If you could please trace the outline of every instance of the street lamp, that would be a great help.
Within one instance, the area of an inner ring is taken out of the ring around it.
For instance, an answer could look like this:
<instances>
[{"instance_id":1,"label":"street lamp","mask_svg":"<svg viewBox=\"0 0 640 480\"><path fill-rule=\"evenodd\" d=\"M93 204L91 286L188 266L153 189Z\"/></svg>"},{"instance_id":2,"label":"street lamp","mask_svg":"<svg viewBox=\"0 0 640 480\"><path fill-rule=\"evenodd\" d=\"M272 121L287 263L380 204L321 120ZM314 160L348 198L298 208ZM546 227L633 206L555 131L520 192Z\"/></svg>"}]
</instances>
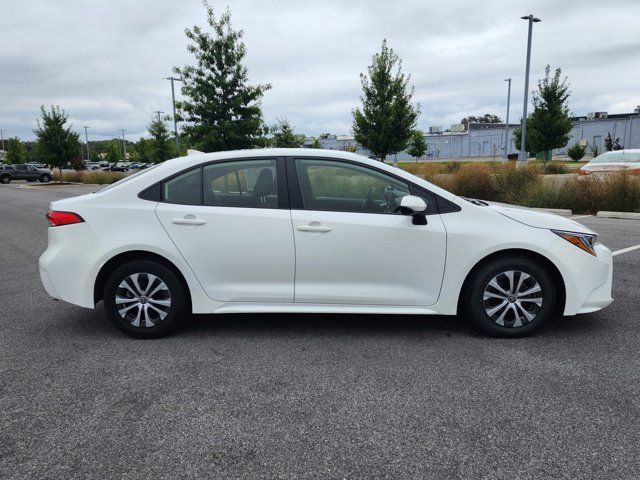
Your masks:
<instances>
[{"instance_id":1,"label":"street lamp","mask_svg":"<svg viewBox=\"0 0 640 480\"><path fill-rule=\"evenodd\" d=\"M125 129L121 129L122 138L123 154L124 156L123 161L125 161L127 160L126 155L126 145L125 134L126 130Z\"/></svg>"},{"instance_id":2,"label":"street lamp","mask_svg":"<svg viewBox=\"0 0 640 480\"><path fill-rule=\"evenodd\" d=\"M528 20L528 40L527 47L526 68L525 79L524 94L523 113L521 143L521 147L519 155L519 161L527 161L526 144L526 134L527 112L529 81L530 63L531 51L532 29L533 23L539 23L541 20L531 14L520 18L524 20Z\"/></svg>"},{"instance_id":3,"label":"street lamp","mask_svg":"<svg viewBox=\"0 0 640 480\"><path fill-rule=\"evenodd\" d=\"M508 82L508 92L507 101L506 118L505 131L504 154L503 156L504 160L508 160L509 148L510 143L508 135L509 129L509 119L510 105L511 83L511 78L509 78L504 80L504 81Z\"/></svg>"},{"instance_id":4,"label":"street lamp","mask_svg":"<svg viewBox=\"0 0 640 480\"><path fill-rule=\"evenodd\" d=\"M7 130L1 129L0 130L0 138L2 145L2 151L5 152L5 147L3 133Z\"/></svg>"},{"instance_id":5,"label":"street lamp","mask_svg":"<svg viewBox=\"0 0 640 480\"><path fill-rule=\"evenodd\" d=\"M87 133L89 127L84 125L86 143L87 161L90 161L90 154L88 136L88 131Z\"/></svg>"},{"instance_id":6,"label":"street lamp","mask_svg":"<svg viewBox=\"0 0 640 480\"><path fill-rule=\"evenodd\" d=\"M161 122L161 114L165 112L161 111L155 111L154 113L158 114L157 115L157 121L160 122Z\"/></svg>"},{"instance_id":7,"label":"street lamp","mask_svg":"<svg viewBox=\"0 0 640 480\"><path fill-rule=\"evenodd\" d=\"M177 128L176 109L175 102L175 98L174 81L182 82L182 79L171 76L163 79L171 81L172 103L173 107L173 112L174 130L176 146L177 150L179 150L179 138Z\"/></svg>"}]
</instances>

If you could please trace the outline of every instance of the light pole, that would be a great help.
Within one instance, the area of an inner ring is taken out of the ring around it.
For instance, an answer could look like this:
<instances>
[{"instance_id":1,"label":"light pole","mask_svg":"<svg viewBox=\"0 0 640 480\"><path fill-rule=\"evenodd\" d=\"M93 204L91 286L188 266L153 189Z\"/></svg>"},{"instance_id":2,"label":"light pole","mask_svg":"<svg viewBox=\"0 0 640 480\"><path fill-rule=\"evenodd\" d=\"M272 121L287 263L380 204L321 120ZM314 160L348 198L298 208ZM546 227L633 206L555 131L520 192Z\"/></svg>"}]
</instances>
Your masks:
<instances>
[{"instance_id":1,"label":"light pole","mask_svg":"<svg viewBox=\"0 0 640 480\"><path fill-rule=\"evenodd\" d=\"M161 114L165 112L161 111L155 111L154 113L158 114L157 115L157 121L160 122L161 122Z\"/></svg>"},{"instance_id":2,"label":"light pole","mask_svg":"<svg viewBox=\"0 0 640 480\"><path fill-rule=\"evenodd\" d=\"M182 79L171 76L164 79L167 80L171 80L171 85L172 99L173 113L174 131L176 146L177 150L179 150L179 138L177 128L176 110L175 103L175 96L174 81L182 82Z\"/></svg>"},{"instance_id":3,"label":"light pole","mask_svg":"<svg viewBox=\"0 0 640 480\"><path fill-rule=\"evenodd\" d=\"M125 134L126 130L125 129L121 129L122 138L123 152L123 161L126 161L126 147Z\"/></svg>"},{"instance_id":4,"label":"light pole","mask_svg":"<svg viewBox=\"0 0 640 480\"><path fill-rule=\"evenodd\" d=\"M504 153L503 157L505 161L508 160L509 148L510 143L508 135L509 129L509 119L510 105L511 83L511 78L505 79L508 83L508 89L507 104L506 115L505 134Z\"/></svg>"},{"instance_id":5,"label":"light pole","mask_svg":"<svg viewBox=\"0 0 640 480\"><path fill-rule=\"evenodd\" d=\"M531 14L520 18L524 20L528 20L528 39L527 48L526 67L524 93L523 112L521 143L521 147L519 155L519 161L527 161L526 144L526 134L527 112L529 80L531 48L532 32L533 23L539 23L541 20Z\"/></svg>"},{"instance_id":6,"label":"light pole","mask_svg":"<svg viewBox=\"0 0 640 480\"><path fill-rule=\"evenodd\" d=\"M85 133L86 147L87 157L87 161L90 161L90 154L88 136L88 128L91 128L87 126L84 126Z\"/></svg>"},{"instance_id":7,"label":"light pole","mask_svg":"<svg viewBox=\"0 0 640 480\"><path fill-rule=\"evenodd\" d=\"M6 130L2 129L0 129L0 138L2 145L2 151L6 153L4 141L3 134Z\"/></svg>"}]
</instances>

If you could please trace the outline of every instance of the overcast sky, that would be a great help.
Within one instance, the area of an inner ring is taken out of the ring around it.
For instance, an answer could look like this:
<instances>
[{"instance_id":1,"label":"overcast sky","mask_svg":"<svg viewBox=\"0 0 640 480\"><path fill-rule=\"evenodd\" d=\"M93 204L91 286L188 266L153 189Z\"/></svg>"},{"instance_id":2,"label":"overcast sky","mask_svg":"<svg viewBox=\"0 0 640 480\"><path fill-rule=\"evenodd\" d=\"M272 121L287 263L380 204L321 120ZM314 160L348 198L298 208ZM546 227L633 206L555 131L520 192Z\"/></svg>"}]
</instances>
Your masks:
<instances>
[{"instance_id":1,"label":"overcast sky","mask_svg":"<svg viewBox=\"0 0 640 480\"><path fill-rule=\"evenodd\" d=\"M289 0L210 1L218 12L230 6L234 28L244 30L250 82L270 82L273 87L263 98L264 119L272 124L278 116L286 115L299 132L311 135L327 132L350 134L351 110L359 104L360 86L359 73L365 70L384 37L403 60L403 71L412 75L416 101L421 104L420 128L449 125L470 114L495 113L504 118L507 92L505 78L513 77L511 120L521 117L526 47L526 22L518 18L531 12L543 20L534 26L530 91L548 64L561 67L572 85L571 111L578 116L591 111L629 112L640 103L640 3L636 0L552 0L508 1L345 0L299 1ZM3 0L0 18L0 125L7 135L31 140L40 105L61 105L69 114L76 131L90 125L90 139L112 138L124 127L130 140L142 136L155 110L171 111L170 83L162 78L170 74L172 66L192 63L183 29L195 24L206 26L205 11L199 0Z\"/></svg>"}]
</instances>

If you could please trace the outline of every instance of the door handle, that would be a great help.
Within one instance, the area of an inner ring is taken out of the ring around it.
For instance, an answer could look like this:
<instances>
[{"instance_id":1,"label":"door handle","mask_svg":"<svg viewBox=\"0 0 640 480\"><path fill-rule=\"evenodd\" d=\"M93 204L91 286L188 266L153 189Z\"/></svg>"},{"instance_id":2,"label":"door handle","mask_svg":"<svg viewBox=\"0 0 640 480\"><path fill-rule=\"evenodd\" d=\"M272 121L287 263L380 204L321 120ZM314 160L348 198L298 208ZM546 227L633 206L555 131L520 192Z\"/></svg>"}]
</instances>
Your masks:
<instances>
[{"instance_id":1,"label":"door handle","mask_svg":"<svg viewBox=\"0 0 640 480\"><path fill-rule=\"evenodd\" d=\"M172 223L174 224L181 225L190 225L197 226L205 224L206 222L192 215L189 215L182 218L176 218L172 219Z\"/></svg>"},{"instance_id":2,"label":"door handle","mask_svg":"<svg viewBox=\"0 0 640 480\"><path fill-rule=\"evenodd\" d=\"M321 224L314 224L315 222L314 223L307 225L301 225L296 227L297 230L303 232L314 232L321 233L330 232L332 229L328 227L320 225Z\"/></svg>"}]
</instances>

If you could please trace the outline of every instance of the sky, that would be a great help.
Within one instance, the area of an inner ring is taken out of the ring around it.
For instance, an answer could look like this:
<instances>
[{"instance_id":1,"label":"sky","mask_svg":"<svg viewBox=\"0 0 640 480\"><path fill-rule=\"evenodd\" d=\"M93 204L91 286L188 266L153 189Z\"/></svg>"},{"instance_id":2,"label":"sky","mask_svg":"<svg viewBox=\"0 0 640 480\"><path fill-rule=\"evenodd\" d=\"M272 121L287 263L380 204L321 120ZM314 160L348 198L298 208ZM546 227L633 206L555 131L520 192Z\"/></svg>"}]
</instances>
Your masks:
<instances>
[{"instance_id":1,"label":"sky","mask_svg":"<svg viewBox=\"0 0 640 480\"><path fill-rule=\"evenodd\" d=\"M210 1L217 13L229 6L234 28L243 30L247 53L245 61L251 83L272 83L262 102L264 120L272 125L278 117L286 116L299 132L311 136L326 132L350 135L352 109L360 104L360 73L365 71L384 37L402 60L403 71L411 76L415 100L422 107L418 127L426 131L430 125L448 127L466 116L493 113L505 119L507 90L505 78L512 77L511 121L518 121L522 112L527 34L527 23L519 17L532 13L543 20L533 28L530 90L534 89L546 66L561 67L571 86L570 110L575 116L598 110L626 114L640 104L640 2L636 0L509 0L505 1L357 0L246 0ZM172 67L193 63L184 29L195 25L206 26L205 10L200 0L1 0L0 31L0 126L5 136L31 140L41 105L59 105L67 112L75 130L84 135L84 125L89 126L89 140L113 138L123 130L130 141L146 135L146 128L157 110L171 113L170 75Z\"/></svg>"}]
</instances>

